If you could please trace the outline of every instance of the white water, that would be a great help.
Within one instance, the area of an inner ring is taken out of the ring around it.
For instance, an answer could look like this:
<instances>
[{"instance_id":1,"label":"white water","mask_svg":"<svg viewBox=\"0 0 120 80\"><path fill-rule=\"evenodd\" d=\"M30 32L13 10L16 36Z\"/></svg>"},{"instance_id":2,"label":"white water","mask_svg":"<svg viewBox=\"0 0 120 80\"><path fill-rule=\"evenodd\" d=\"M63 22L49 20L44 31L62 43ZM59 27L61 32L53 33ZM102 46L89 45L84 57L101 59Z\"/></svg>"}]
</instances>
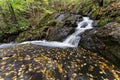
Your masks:
<instances>
[{"instance_id":1,"label":"white water","mask_svg":"<svg viewBox=\"0 0 120 80\"><path fill-rule=\"evenodd\" d=\"M71 47L77 47L80 40L80 35L86 30L94 28L92 26L93 21L91 20L87 17L83 17L83 21L79 22L77 27L76 28L75 32L71 35L66 38L63 42L52 41L50 42L45 40L41 41L42 40L31 41L27 41L20 43L12 43L2 44L1 43L0 48L4 48L11 47L11 46L25 44L30 43L36 45L48 46L53 47L58 47L62 48Z\"/></svg>"}]
</instances>

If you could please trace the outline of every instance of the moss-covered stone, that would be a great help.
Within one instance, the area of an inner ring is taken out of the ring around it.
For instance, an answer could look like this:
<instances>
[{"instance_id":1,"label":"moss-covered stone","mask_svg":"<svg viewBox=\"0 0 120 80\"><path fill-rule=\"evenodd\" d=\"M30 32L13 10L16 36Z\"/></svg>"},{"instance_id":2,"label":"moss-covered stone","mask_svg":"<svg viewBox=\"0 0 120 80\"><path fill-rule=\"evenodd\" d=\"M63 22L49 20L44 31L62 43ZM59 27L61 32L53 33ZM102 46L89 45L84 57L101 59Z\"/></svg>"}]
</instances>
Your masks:
<instances>
[{"instance_id":1,"label":"moss-covered stone","mask_svg":"<svg viewBox=\"0 0 120 80\"><path fill-rule=\"evenodd\" d=\"M116 16L115 21L120 23L120 16L118 17L117 18Z\"/></svg>"},{"instance_id":2,"label":"moss-covered stone","mask_svg":"<svg viewBox=\"0 0 120 80\"><path fill-rule=\"evenodd\" d=\"M20 42L30 40L36 40L43 39L44 38L46 34L44 30L48 28L50 26L45 26L43 27L34 29L28 30L24 32L23 32L20 34L19 35L15 41L18 42Z\"/></svg>"}]
</instances>

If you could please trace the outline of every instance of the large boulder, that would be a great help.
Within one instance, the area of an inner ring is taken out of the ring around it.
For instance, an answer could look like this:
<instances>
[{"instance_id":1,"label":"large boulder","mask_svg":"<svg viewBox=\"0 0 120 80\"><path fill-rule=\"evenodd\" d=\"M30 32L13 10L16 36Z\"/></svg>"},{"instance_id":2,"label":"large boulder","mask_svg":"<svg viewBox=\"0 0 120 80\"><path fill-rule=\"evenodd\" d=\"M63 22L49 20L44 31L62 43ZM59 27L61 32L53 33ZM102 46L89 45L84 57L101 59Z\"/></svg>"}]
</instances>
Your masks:
<instances>
[{"instance_id":1,"label":"large boulder","mask_svg":"<svg viewBox=\"0 0 120 80\"><path fill-rule=\"evenodd\" d=\"M65 19L63 26L72 27L77 27L77 21L78 23L81 19L82 21L82 16L80 15L72 14L71 13L69 17Z\"/></svg>"},{"instance_id":2,"label":"large boulder","mask_svg":"<svg viewBox=\"0 0 120 80\"><path fill-rule=\"evenodd\" d=\"M97 36L101 38L107 38L109 40L110 38L110 40L118 43L119 45L120 43L120 23L112 22L110 23L109 23L103 27L99 28L96 33Z\"/></svg>"},{"instance_id":3,"label":"large boulder","mask_svg":"<svg viewBox=\"0 0 120 80\"><path fill-rule=\"evenodd\" d=\"M97 29L96 36L99 37L100 40L103 41L106 46L105 50L104 50L102 55L109 59L113 62L120 66L120 23L110 22L112 23L109 23L103 27L101 27L98 31Z\"/></svg>"},{"instance_id":4,"label":"large boulder","mask_svg":"<svg viewBox=\"0 0 120 80\"><path fill-rule=\"evenodd\" d=\"M62 41L69 35L74 32L74 28L70 27L53 27L49 28L46 35L46 39L52 41Z\"/></svg>"},{"instance_id":5,"label":"large boulder","mask_svg":"<svg viewBox=\"0 0 120 80\"><path fill-rule=\"evenodd\" d=\"M18 45L8 48L4 49L0 49L0 54L3 54L0 59L0 80L101 80L105 79L110 80L119 80L120 78L120 74L119 72L120 70L106 60L102 57L99 56L95 53L93 53L84 49L76 48L71 49L69 48L66 49L56 48L45 47L32 45L33 44L21 44L23 45Z\"/></svg>"},{"instance_id":6,"label":"large boulder","mask_svg":"<svg viewBox=\"0 0 120 80\"><path fill-rule=\"evenodd\" d=\"M94 52L100 53L101 49L102 51L105 50L105 45L101 40L97 38L95 34L96 30L97 29L91 29L93 30L88 30L84 32L81 36L81 41L80 39L79 45L84 48L90 50Z\"/></svg>"},{"instance_id":7,"label":"large boulder","mask_svg":"<svg viewBox=\"0 0 120 80\"><path fill-rule=\"evenodd\" d=\"M81 15L72 14L68 13L63 13L61 14L53 14L56 16L54 16L57 22L56 26L48 28L47 32L46 33L46 39L52 41L62 41L69 35L74 32L75 28L76 26L77 28L77 22L81 20L82 20Z\"/></svg>"},{"instance_id":8,"label":"large boulder","mask_svg":"<svg viewBox=\"0 0 120 80\"><path fill-rule=\"evenodd\" d=\"M112 23L109 23L106 25L95 30L85 31L87 32L83 33L81 37L82 37L80 43L81 46L85 48L93 51L96 52L100 53L100 54L108 59L112 62L119 66L120 66L120 24L115 22L110 22Z\"/></svg>"}]
</instances>

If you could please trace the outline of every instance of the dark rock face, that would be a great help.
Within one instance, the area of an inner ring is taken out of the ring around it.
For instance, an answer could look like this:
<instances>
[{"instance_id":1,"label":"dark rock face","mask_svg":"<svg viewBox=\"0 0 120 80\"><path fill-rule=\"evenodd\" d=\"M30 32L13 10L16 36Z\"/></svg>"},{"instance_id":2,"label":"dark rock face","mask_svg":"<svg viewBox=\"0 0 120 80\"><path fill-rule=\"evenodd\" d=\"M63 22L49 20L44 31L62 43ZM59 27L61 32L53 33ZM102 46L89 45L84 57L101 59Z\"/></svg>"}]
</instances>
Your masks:
<instances>
[{"instance_id":1,"label":"dark rock face","mask_svg":"<svg viewBox=\"0 0 120 80\"><path fill-rule=\"evenodd\" d=\"M23 31L19 31L11 34L4 33L3 35L0 35L0 43L6 43L15 41L15 38Z\"/></svg>"},{"instance_id":2,"label":"dark rock face","mask_svg":"<svg viewBox=\"0 0 120 80\"><path fill-rule=\"evenodd\" d=\"M94 34L96 30L95 29L93 30L88 30L84 33L82 34L81 39L79 45L80 43L80 46L86 49L91 50L91 51L100 53L101 50L105 50L105 45L101 40L97 38L95 34Z\"/></svg>"},{"instance_id":3,"label":"dark rock face","mask_svg":"<svg viewBox=\"0 0 120 80\"><path fill-rule=\"evenodd\" d=\"M56 14L57 15L56 20L58 23L59 21L59 25L56 25L56 27L52 27L48 28L48 31L46 33L46 39L52 41L52 40L55 41L63 41L67 36L71 34L75 31L75 27L77 27L77 21L78 23L81 19L82 20L80 15L71 14L67 13L63 14L63 13L58 15Z\"/></svg>"},{"instance_id":4,"label":"dark rock face","mask_svg":"<svg viewBox=\"0 0 120 80\"><path fill-rule=\"evenodd\" d=\"M115 22L110 22L112 23L109 23L103 27L100 28L96 33L97 36L101 38L108 37L110 37L110 40L113 41L118 42L120 45L120 24Z\"/></svg>"},{"instance_id":5,"label":"dark rock face","mask_svg":"<svg viewBox=\"0 0 120 80\"><path fill-rule=\"evenodd\" d=\"M74 32L74 28L70 27L55 27L57 28L53 27L51 28L49 28L47 32L46 39L52 41L62 41L69 35Z\"/></svg>"},{"instance_id":6,"label":"dark rock face","mask_svg":"<svg viewBox=\"0 0 120 80\"><path fill-rule=\"evenodd\" d=\"M77 22L81 21L82 20L82 16L81 15L69 14L71 15L67 18L66 19L63 25L67 27L77 27Z\"/></svg>"},{"instance_id":7,"label":"dark rock face","mask_svg":"<svg viewBox=\"0 0 120 80\"><path fill-rule=\"evenodd\" d=\"M120 66L120 24L119 23L111 22L113 23L109 23L103 27L102 27L96 32L96 36L99 37L100 40L103 41L106 46L105 50L104 50L102 55L109 59L113 62Z\"/></svg>"},{"instance_id":8,"label":"dark rock face","mask_svg":"<svg viewBox=\"0 0 120 80\"><path fill-rule=\"evenodd\" d=\"M64 21L62 20L64 20L71 15L68 13L63 13L59 15L56 19L57 21L62 22Z\"/></svg>"},{"instance_id":9,"label":"dark rock face","mask_svg":"<svg viewBox=\"0 0 120 80\"><path fill-rule=\"evenodd\" d=\"M100 27L100 28L93 31L94 30L87 31L84 33L83 33L80 43L81 46L85 48L93 51L96 52L100 53L100 54L108 59L112 62L119 66L120 66L120 24L118 23L113 22L109 23L106 25L102 27Z\"/></svg>"},{"instance_id":10,"label":"dark rock face","mask_svg":"<svg viewBox=\"0 0 120 80\"><path fill-rule=\"evenodd\" d=\"M63 24L62 25L62 26L71 27L77 27L77 22L79 22L82 18L82 16L80 15L67 13L63 13L58 15L57 13L53 15L56 15L54 16L56 20L57 21ZM58 27L59 27L59 26L58 25Z\"/></svg>"}]
</instances>

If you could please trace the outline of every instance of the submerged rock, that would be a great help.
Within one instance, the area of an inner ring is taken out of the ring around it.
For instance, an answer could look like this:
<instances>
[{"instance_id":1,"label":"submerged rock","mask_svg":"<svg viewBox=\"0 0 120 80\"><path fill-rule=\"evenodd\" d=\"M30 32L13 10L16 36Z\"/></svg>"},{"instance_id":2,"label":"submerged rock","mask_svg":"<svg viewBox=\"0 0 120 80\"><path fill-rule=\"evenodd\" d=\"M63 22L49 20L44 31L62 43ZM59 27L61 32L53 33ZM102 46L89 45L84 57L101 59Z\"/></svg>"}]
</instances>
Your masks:
<instances>
[{"instance_id":1,"label":"submerged rock","mask_svg":"<svg viewBox=\"0 0 120 80\"><path fill-rule=\"evenodd\" d=\"M84 80L91 80L89 79L96 80L100 80L107 79L112 80L114 79L119 80L120 78L120 70L106 60L102 57L99 56L95 53L93 53L84 49L80 49L76 48L73 49L69 48L65 49L57 48L53 48L47 47L37 46L30 44L26 44L24 45L19 45L4 49L0 49L0 54L3 54L2 58L0 60L0 79L7 80L17 80L15 79L22 80L45 80L79 80L77 79ZM10 52L10 56L9 54Z\"/></svg>"},{"instance_id":2,"label":"submerged rock","mask_svg":"<svg viewBox=\"0 0 120 80\"><path fill-rule=\"evenodd\" d=\"M91 50L95 52L98 52L106 58L110 60L112 62L119 66L120 66L120 24L115 22L110 22L112 23L109 23L106 25L95 30L86 31L85 34L84 32L81 38L80 45L85 48Z\"/></svg>"}]
</instances>

